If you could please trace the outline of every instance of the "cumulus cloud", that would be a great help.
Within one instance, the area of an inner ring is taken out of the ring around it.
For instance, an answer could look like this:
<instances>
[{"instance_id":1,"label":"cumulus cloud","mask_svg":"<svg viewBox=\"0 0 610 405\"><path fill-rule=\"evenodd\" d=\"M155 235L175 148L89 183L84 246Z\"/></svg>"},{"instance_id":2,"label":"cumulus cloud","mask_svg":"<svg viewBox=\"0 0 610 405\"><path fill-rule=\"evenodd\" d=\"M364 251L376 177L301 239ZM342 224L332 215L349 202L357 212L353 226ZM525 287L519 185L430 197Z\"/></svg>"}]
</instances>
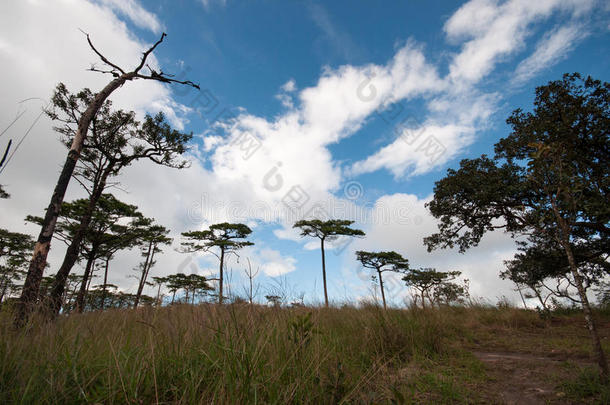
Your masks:
<instances>
[{"instance_id":1,"label":"cumulus cloud","mask_svg":"<svg viewBox=\"0 0 610 405\"><path fill-rule=\"evenodd\" d=\"M439 250L429 253L423 243L423 238L437 231L437 222L424 205L430 200L431 196L422 199L410 194L397 193L379 197L372 209L372 221L364 227L367 235L366 239L356 239L347 249L341 276L351 281L349 287L362 296L370 296L370 272L362 268L353 260L355 250L384 251L393 250L408 258L411 267L433 267L440 271L450 271L457 270L462 272L461 279L470 279L471 293L473 297L500 297L504 295L515 300L516 295L510 282L499 279L498 275L503 266L503 260L511 258L516 250L514 239L501 232L492 232L485 236L479 246L461 254L456 250ZM396 304L401 304L404 299L409 299L409 294L399 274L384 273L384 283L388 300ZM353 275L358 277L359 281L355 283Z\"/></svg>"}]
</instances>

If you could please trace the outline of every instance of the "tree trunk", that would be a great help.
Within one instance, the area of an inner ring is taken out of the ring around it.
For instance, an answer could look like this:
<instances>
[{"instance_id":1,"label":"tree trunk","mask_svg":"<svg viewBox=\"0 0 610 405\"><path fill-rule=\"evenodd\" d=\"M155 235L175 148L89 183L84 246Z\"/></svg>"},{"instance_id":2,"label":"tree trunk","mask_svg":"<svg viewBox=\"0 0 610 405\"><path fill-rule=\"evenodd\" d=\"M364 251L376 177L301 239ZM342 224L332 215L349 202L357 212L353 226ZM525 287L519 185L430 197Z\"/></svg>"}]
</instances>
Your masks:
<instances>
[{"instance_id":1,"label":"tree trunk","mask_svg":"<svg viewBox=\"0 0 610 405\"><path fill-rule=\"evenodd\" d=\"M1 288L0 297L0 306L3 302L3 300L5 295L8 288L8 282L4 283L4 281Z\"/></svg>"},{"instance_id":2,"label":"tree trunk","mask_svg":"<svg viewBox=\"0 0 610 405\"><path fill-rule=\"evenodd\" d=\"M96 252L92 250L88 258L85 269L79 292L77 296L76 303L76 308L77 312L82 313L84 309L84 302L86 294L87 286L91 272L92 267L95 260L95 254Z\"/></svg>"},{"instance_id":3,"label":"tree trunk","mask_svg":"<svg viewBox=\"0 0 610 405\"><path fill-rule=\"evenodd\" d=\"M65 289L67 278L76 262L77 261L82 241L89 229L89 226L93 213L105 187L107 179L114 166L109 166L104 171L99 181L95 186L90 197L88 205L77 230L65 254L63 262L54 279L49 302L51 315L54 316L58 315L61 307L61 298Z\"/></svg>"},{"instance_id":4,"label":"tree trunk","mask_svg":"<svg viewBox=\"0 0 610 405\"><path fill-rule=\"evenodd\" d=\"M380 287L381 291L384 310L387 309L385 296L384 292L384 288L382 278L382 273L379 269L377 270L378 274L380 283Z\"/></svg>"},{"instance_id":5,"label":"tree trunk","mask_svg":"<svg viewBox=\"0 0 610 405\"><path fill-rule=\"evenodd\" d=\"M134 308L137 308L146 280L152 259L154 255L154 242L151 240L148 247L146 259L143 266L141 277L138 288L134 303Z\"/></svg>"},{"instance_id":6,"label":"tree trunk","mask_svg":"<svg viewBox=\"0 0 610 405\"><path fill-rule=\"evenodd\" d=\"M582 277L578 269L569 240L570 229L564 218L560 214L554 201L552 205L555 216L560 227L560 231L559 241L564 249L566 254L572 275L579 295L587 326L589 331L593 346L594 354L600 370L600 377L604 382L608 381L608 377L609 373L607 360L603 350L589 301L582 281Z\"/></svg>"},{"instance_id":7,"label":"tree trunk","mask_svg":"<svg viewBox=\"0 0 610 405\"><path fill-rule=\"evenodd\" d=\"M105 267L104 278L102 295L101 310L105 310L105 303L107 296L107 281L109 266L109 262L110 258L106 256L105 261Z\"/></svg>"},{"instance_id":8,"label":"tree trunk","mask_svg":"<svg viewBox=\"0 0 610 405\"><path fill-rule=\"evenodd\" d=\"M585 317L586 322L591 338L595 357L600 369L600 376L603 381L607 381L609 372L607 360L604 353L591 308L586 292L583 286L582 277L576 265L572 250L570 245L564 241L562 244L566 253L570 267L571 272L581 300L581 303Z\"/></svg>"},{"instance_id":9,"label":"tree trunk","mask_svg":"<svg viewBox=\"0 0 610 405\"><path fill-rule=\"evenodd\" d=\"M223 275L224 257L224 253L225 253L223 248L221 248L220 263L219 287L219 304L223 304L223 279L224 279Z\"/></svg>"},{"instance_id":10,"label":"tree trunk","mask_svg":"<svg viewBox=\"0 0 610 405\"><path fill-rule=\"evenodd\" d=\"M324 293L325 303L325 307L329 308L329 303L327 291L326 271L325 266L325 257L324 242L324 238L321 238L321 252L322 260L323 280Z\"/></svg>"},{"instance_id":11,"label":"tree trunk","mask_svg":"<svg viewBox=\"0 0 610 405\"><path fill-rule=\"evenodd\" d=\"M517 287L517 289L519 293L522 300L523 306L524 304L524 309L528 309L528 308L524 299L524 297L522 293L521 288L518 283L515 283Z\"/></svg>"},{"instance_id":12,"label":"tree trunk","mask_svg":"<svg viewBox=\"0 0 610 405\"><path fill-rule=\"evenodd\" d=\"M20 328L27 320L30 312L38 299L40 284L46 264L51 242L62 203L71 177L81 152L88 130L91 121L111 93L127 81L135 78L135 73L127 73L113 80L104 87L94 98L79 120L78 127L57 183L48 206L34 250L15 315L15 325Z\"/></svg>"},{"instance_id":13,"label":"tree trunk","mask_svg":"<svg viewBox=\"0 0 610 405\"><path fill-rule=\"evenodd\" d=\"M177 290L174 290L172 296L171 304L173 304L175 299L176 291Z\"/></svg>"}]
</instances>

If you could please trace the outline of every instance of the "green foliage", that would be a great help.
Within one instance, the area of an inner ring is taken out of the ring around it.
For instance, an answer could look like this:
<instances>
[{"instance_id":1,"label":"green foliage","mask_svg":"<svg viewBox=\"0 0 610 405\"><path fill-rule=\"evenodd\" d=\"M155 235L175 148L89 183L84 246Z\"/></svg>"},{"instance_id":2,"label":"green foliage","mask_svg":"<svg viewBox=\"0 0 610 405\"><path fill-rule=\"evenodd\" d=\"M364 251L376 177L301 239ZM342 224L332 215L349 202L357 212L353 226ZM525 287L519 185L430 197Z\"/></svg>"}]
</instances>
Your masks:
<instances>
[{"instance_id":1,"label":"green foliage","mask_svg":"<svg viewBox=\"0 0 610 405\"><path fill-rule=\"evenodd\" d=\"M314 326L312 318L313 312L309 312L305 314L299 314L295 316L295 318L290 321L289 328L289 334L288 339L298 347L305 347L309 343L311 338L313 334L317 332Z\"/></svg>"},{"instance_id":2,"label":"green foliage","mask_svg":"<svg viewBox=\"0 0 610 405\"><path fill-rule=\"evenodd\" d=\"M494 229L504 229L513 234L527 234L536 233L547 240L556 238L558 233L566 233L560 222L566 222L572 244L588 243L602 235L607 238L610 231L607 225L610 220L610 206L607 202L610 183L607 163L610 159L607 130L610 124L610 85L588 78L584 80L576 73L537 89L534 113L526 113L516 110L507 121L514 131L496 144L495 156L492 160L484 155L476 159L466 159L461 162L459 170L448 169L447 176L436 183L434 190L434 199L428 205L432 214L440 219L439 232L425 239L428 249L458 246L461 252L472 246L476 246L485 233Z\"/></svg>"},{"instance_id":3,"label":"green foliage","mask_svg":"<svg viewBox=\"0 0 610 405\"><path fill-rule=\"evenodd\" d=\"M436 303L438 304L443 303L448 304L452 302L458 301L465 292L464 288L451 282L462 273L458 271L444 272L440 272L432 268L421 268L419 269L411 269L402 279L408 287L411 287L419 291L422 306L425 306L425 299L427 298L431 304Z\"/></svg>"},{"instance_id":4,"label":"green foliage","mask_svg":"<svg viewBox=\"0 0 610 405\"><path fill-rule=\"evenodd\" d=\"M301 229L301 236L307 236L316 237L320 239L325 239L340 236L365 236L364 232L358 229L354 229L350 227L354 222L349 220L330 220L324 221L316 219L310 220L298 220L292 227Z\"/></svg>"},{"instance_id":5,"label":"green foliage","mask_svg":"<svg viewBox=\"0 0 610 405\"><path fill-rule=\"evenodd\" d=\"M177 273L162 277L153 277L155 283L162 285L166 285L170 292L174 294L183 289L185 296L185 302L189 302L189 296L192 303L198 296L206 295L215 289L208 283L208 278L194 274L186 275L183 273Z\"/></svg>"},{"instance_id":6,"label":"green foliage","mask_svg":"<svg viewBox=\"0 0 610 405\"><path fill-rule=\"evenodd\" d=\"M142 123L138 122L133 111L112 110L112 101L106 100L91 122L87 139L76 170L75 175L95 184L105 169L115 177L121 169L140 159L149 159L158 164L182 169L188 165L188 161L179 158L186 150L186 145L192 138L192 134L185 134L172 129L166 121L163 113L159 113L153 117L147 115ZM76 131L80 117L96 95L88 87L75 94L71 93L63 83L58 83L52 98L52 108L46 111L47 115L58 124L53 128L62 135L62 142L69 147Z\"/></svg>"},{"instance_id":7,"label":"green foliage","mask_svg":"<svg viewBox=\"0 0 610 405\"><path fill-rule=\"evenodd\" d=\"M22 280L26 273L26 265L28 264L34 243L30 235L13 232L0 228L0 303L4 298L9 296L18 289L18 282Z\"/></svg>"},{"instance_id":8,"label":"green foliage","mask_svg":"<svg viewBox=\"0 0 610 405\"><path fill-rule=\"evenodd\" d=\"M377 270L378 271L386 271L403 272L409 269L409 264L408 259L406 259L396 252L392 251L373 252L357 251L356 254L357 260L361 262L364 267ZM385 267L390 266L389 269Z\"/></svg>"},{"instance_id":9,"label":"green foliage","mask_svg":"<svg viewBox=\"0 0 610 405\"><path fill-rule=\"evenodd\" d=\"M138 244L140 235L150 224L152 220L144 217L138 210L136 206L121 202L111 194L102 194L92 213L90 222L80 248L82 258L87 258L92 254L95 259L114 254L116 251L130 248ZM54 237L69 245L77 232L79 228L82 216L89 210L89 199L80 199L70 202L64 202L61 208ZM26 221L42 225L42 218L30 215L26 217Z\"/></svg>"},{"instance_id":10,"label":"green foliage","mask_svg":"<svg viewBox=\"0 0 610 405\"><path fill-rule=\"evenodd\" d=\"M218 247L222 251L226 252L238 250L244 247L253 245L253 243L248 241L238 241L234 239L244 239L248 237L252 231L246 224L225 223L210 225L209 230L185 232L181 235L188 239L182 242L182 247L185 252L207 251L211 248Z\"/></svg>"}]
</instances>

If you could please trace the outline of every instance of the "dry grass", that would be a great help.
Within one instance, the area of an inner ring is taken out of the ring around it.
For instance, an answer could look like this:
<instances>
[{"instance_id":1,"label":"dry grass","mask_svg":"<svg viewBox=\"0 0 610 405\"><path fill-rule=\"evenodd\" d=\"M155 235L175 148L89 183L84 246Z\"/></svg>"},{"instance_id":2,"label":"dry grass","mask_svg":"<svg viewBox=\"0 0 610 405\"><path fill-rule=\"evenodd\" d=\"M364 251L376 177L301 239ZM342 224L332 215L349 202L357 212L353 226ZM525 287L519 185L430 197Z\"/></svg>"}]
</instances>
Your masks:
<instances>
[{"instance_id":1,"label":"dry grass","mask_svg":"<svg viewBox=\"0 0 610 405\"><path fill-rule=\"evenodd\" d=\"M484 348L581 357L588 355L588 339L577 314L543 320L534 312L505 308L447 308L423 311L418 309L384 311L374 306L362 308L297 308L285 309L243 305L176 305L160 309L116 310L71 316L53 323L34 321L24 330L12 331L9 312L0 313L0 403L282 403L473 403L486 401L485 387L489 381L484 365L470 351ZM572 384L566 395L579 395L576 381L556 381L554 385ZM593 387L585 400L594 400L602 394ZM608 323L605 317L602 333L607 334ZM591 370L585 367L583 373L590 377Z\"/></svg>"}]
</instances>

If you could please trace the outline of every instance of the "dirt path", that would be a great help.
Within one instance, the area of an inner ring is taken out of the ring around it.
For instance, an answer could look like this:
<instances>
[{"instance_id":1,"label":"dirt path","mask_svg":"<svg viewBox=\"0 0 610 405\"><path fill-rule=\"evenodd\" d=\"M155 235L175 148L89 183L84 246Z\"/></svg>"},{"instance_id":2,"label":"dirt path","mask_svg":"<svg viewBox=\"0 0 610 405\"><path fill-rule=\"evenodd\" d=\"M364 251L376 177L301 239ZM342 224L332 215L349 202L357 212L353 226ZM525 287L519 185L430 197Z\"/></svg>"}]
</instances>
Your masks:
<instances>
[{"instance_id":1,"label":"dirt path","mask_svg":"<svg viewBox=\"0 0 610 405\"><path fill-rule=\"evenodd\" d=\"M488 375L491 379L489 386L489 400L494 403L528 405L533 404L560 404L571 403L565 399L565 394L556 388L556 384L550 376L553 372L559 374L566 368L560 365L567 359L545 357L531 354L500 352L488 352L474 351L474 355L485 364ZM581 359L576 363L584 363Z\"/></svg>"}]
</instances>

